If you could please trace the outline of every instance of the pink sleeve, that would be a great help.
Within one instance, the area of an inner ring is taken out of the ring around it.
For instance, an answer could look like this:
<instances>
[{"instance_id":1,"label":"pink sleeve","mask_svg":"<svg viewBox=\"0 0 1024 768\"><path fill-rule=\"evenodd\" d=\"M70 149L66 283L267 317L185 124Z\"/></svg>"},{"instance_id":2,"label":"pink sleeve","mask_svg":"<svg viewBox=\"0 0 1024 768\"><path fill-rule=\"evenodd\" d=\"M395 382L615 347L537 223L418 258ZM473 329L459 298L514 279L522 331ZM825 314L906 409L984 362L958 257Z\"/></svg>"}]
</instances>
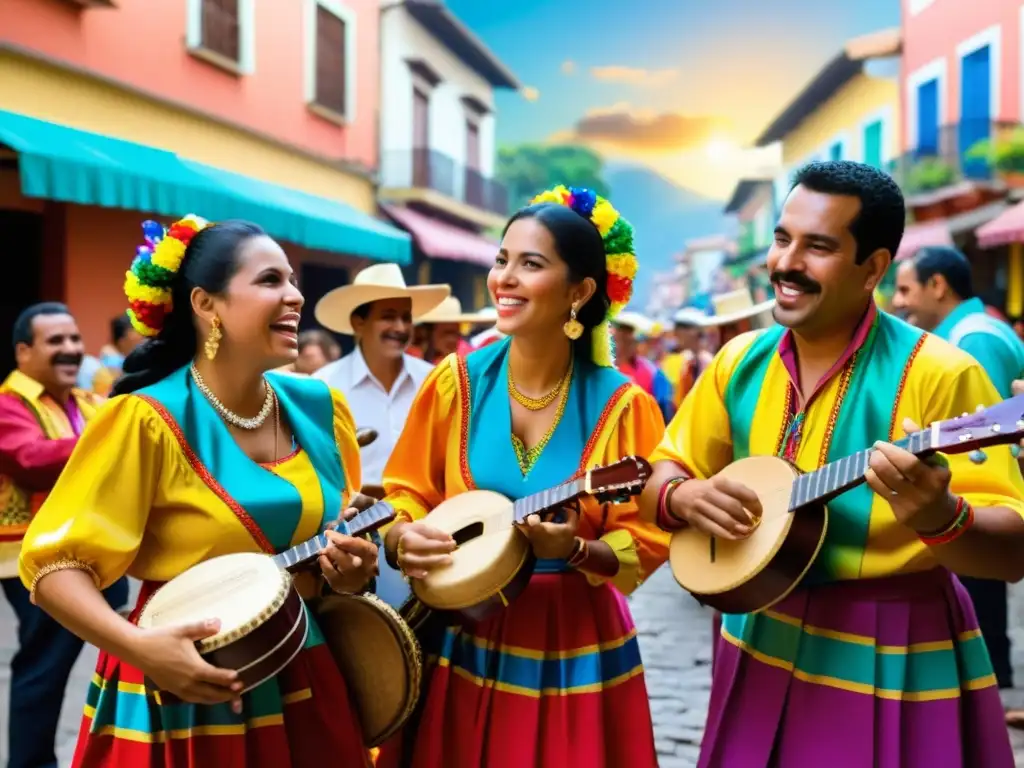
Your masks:
<instances>
[{"instance_id":1,"label":"pink sleeve","mask_svg":"<svg viewBox=\"0 0 1024 768\"><path fill-rule=\"evenodd\" d=\"M45 491L52 488L68 460L77 442L77 437L58 439L48 439L36 418L25 404L15 395L1 394L0 399L0 474L10 476L16 484L30 491Z\"/></svg>"}]
</instances>

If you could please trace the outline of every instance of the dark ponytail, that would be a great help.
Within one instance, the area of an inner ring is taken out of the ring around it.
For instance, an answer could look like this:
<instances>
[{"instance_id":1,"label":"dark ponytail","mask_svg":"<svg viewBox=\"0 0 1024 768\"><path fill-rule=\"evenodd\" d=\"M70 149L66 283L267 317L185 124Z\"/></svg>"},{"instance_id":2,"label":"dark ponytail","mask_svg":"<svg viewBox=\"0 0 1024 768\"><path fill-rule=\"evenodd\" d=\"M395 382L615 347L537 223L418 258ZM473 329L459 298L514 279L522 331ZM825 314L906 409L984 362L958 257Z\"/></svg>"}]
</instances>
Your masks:
<instances>
[{"instance_id":1,"label":"dark ponytail","mask_svg":"<svg viewBox=\"0 0 1024 768\"><path fill-rule=\"evenodd\" d=\"M257 225L246 221L230 220L207 227L193 236L186 250L172 287L172 310L166 317L164 325L159 334L145 341L128 355L123 364L123 374L113 386L112 395L127 394L158 382L195 358L197 347L197 334L191 309L191 295L194 288L201 288L212 294L222 294L238 269L240 248L248 239L264 235L264 231Z\"/></svg>"},{"instance_id":2,"label":"dark ponytail","mask_svg":"<svg viewBox=\"0 0 1024 768\"><path fill-rule=\"evenodd\" d=\"M593 330L605 320L610 304L607 292L608 273L604 244L598 229L592 222L570 208L554 203L545 202L524 207L513 215L506 226L504 232L517 220L531 218L540 222L551 234L558 254L567 265L570 281L580 282L588 277L593 278L597 286L595 293L579 310L577 318L585 330L580 338L573 342L574 354L588 360L593 360Z\"/></svg>"}]
</instances>

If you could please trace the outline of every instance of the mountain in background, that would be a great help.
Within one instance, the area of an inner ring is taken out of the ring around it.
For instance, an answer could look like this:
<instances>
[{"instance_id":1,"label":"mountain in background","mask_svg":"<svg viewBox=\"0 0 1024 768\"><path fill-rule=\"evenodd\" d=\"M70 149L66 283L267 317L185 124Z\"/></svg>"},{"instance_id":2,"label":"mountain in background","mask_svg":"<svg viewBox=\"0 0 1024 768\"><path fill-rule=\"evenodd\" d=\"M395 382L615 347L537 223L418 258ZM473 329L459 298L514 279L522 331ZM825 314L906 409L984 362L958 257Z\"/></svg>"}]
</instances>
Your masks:
<instances>
[{"instance_id":1,"label":"mountain in background","mask_svg":"<svg viewBox=\"0 0 1024 768\"><path fill-rule=\"evenodd\" d=\"M635 245L641 269L631 304L636 307L644 307L651 293L652 277L655 273L670 271L675 263L675 256L683 251L686 241L714 234L734 234L735 222L723 213L725 202L712 199L678 185L645 166L623 163L609 162L604 167L603 175L610 188L610 200L635 228Z\"/></svg>"}]
</instances>

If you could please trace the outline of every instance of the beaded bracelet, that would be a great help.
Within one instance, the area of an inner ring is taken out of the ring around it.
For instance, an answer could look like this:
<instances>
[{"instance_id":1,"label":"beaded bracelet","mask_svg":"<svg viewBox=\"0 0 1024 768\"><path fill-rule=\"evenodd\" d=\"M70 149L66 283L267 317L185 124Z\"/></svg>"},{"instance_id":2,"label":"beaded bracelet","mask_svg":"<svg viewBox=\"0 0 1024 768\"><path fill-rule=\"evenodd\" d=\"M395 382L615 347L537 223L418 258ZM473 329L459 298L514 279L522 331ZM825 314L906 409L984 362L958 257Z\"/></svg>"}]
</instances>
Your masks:
<instances>
[{"instance_id":1,"label":"beaded bracelet","mask_svg":"<svg viewBox=\"0 0 1024 768\"><path fill-rule=\"evenodd\" d=\"M958 497L954 517L950 524L945 528L933 534L925 535L919 534L919 539L927 546L935 546L949 543L960 537L973 525L975 517L973 507L962 497Z\"/></svg>"},{"instance_id":2,"label":"beaded bracelet","mask_svg":"<svg viewBox=\"0 0 1024 768\"><path fill-rule=\"evenodd\" d=\"M669 504L672 494L676 488L689 478L683 477L675 477L664 483L659 491L656 519L656 523L663 531L676 530L686 525L686 521L673 513L669 508Z\"/></svg>"}]
</instances>

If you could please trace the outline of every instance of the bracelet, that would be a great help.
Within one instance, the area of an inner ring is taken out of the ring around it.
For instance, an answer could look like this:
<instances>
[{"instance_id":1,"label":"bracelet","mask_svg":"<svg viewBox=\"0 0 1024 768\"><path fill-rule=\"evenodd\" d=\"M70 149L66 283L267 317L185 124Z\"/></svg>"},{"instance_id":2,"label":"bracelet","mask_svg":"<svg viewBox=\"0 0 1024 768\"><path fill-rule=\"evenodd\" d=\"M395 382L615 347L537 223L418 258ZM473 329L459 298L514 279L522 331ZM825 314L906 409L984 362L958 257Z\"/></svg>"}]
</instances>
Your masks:
<instances>
[{"instance_id":1,"label":"bracelet","mask_svg":"<svg viewBox=\"0 0 1024 768\"><path fill-rule=\"evenodd\" d=\"M919 534L919 539L927 546L935 546L949 543L960 537L973 525L975 516L973 506L962 497L958 497L954 517L950 524L943 529L933 534Z\"/></svg>"},{"instance_id":2,"label":"bracelet","mask_svg":"<svg viewBox=\"0 0 1024 768\"><path fill-rule=\"evenodd\" d=\"M656 519L656 524L664 530L676 530L686 525L686 521L674 514L669 507L672 493L689 478L683 477L675 477L664 483L659 491Z\"/></svg>"},{"instance_id":3,"label":"bracelet","mask_svg":"<svg viewBox=\"0 0 1024 768\"><path fill-rule=\"evenodd\" d=\"M588 558L589 554L587 541L582 538L577 536L575 540L576 543L573 551L567 560L568 566L575 569L580 567Z\"/></svg>"}]
</instances>

